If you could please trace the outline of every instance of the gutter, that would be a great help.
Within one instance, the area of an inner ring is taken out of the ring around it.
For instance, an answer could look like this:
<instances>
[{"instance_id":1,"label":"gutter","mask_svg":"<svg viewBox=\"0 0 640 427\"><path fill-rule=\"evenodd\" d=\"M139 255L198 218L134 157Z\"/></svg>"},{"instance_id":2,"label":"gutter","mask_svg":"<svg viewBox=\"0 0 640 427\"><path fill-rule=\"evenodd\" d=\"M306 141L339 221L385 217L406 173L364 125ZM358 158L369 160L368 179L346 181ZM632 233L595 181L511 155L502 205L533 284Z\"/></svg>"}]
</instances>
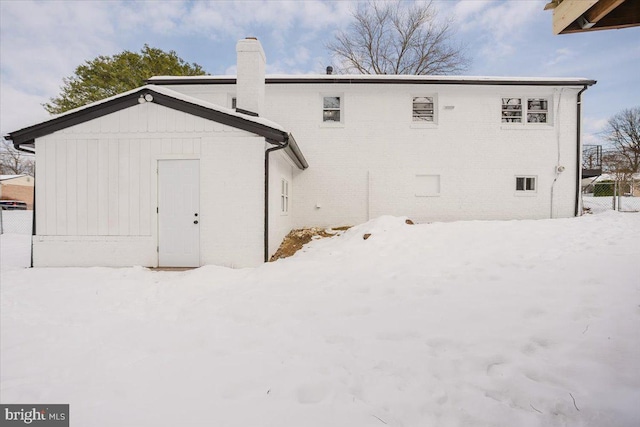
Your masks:
<instances>
[{"instance_id":1,"label":"gutter","mask_svg":"<svg viewBox=\"0 0 640 427\"><path fill-rule=\"evenodd\" d=\"M585 84L581 90L577 93L577 108L576 151L577 149L576 158L576 188L575 209L574 216L576 217L580 216L581 177L582 175L582 162L581 164L582 156L581 133L581 115L582 93L588 89L589 84ZM594 82L591 84L595 84L595 80Z\"/></svg>"}]
</instances>

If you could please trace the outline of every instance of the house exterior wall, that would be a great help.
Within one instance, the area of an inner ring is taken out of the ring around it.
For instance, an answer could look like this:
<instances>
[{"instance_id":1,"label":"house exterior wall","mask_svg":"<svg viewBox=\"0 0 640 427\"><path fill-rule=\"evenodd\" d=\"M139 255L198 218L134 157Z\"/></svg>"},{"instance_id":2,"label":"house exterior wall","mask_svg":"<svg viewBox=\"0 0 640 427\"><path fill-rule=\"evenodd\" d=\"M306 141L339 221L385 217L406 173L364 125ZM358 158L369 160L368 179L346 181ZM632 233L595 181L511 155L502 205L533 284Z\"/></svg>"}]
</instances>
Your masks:
<instances>
[{"instance_id":1,"label":"house exterior wall","mask_svg":"<svg viewBox=\"0 0 640 427\"><path fill-rule=\"evenodd\" d=\"M294 171L298 170L292 163L290 159L281 151L275 151L270 154L269 195L269 247L268 254L270 258L277 250L285 237L293 227L295 212L293 208L294 192L293 193ZM286 183L286 198L283 210L282 189L282 182L284 179Z\"/></svg>"},{"instance_id":2,"label":"house exterior wall","mask_svg":"<svg viewBox=\"0 0 640 427\"><path fill-rule=\"evenodd\" d=\"M293 187L293 227L334 226L360 223L383 214L406 215L418 222L481 219L531 219L573 216L575 212L577 164L576 129L576 110L577 92L583 87L563 87L488 85L371 84L272 84L266 86L265 117L282 125L294 134L310 165L310 169L296 175ZM502 97L548 98L550 124L510 124L501 122ZM225 105L235 92L235 85L202 84L198 85L170 85L171 89ZM412 100L413 96L433 96L436 101L436 122L425 124L412 122ZM322 123L322 96L341 96L343 123ZM516 192L516 176L536 177L536 192ZM431 186L435 180L441 189L438 194L422 191L424 185ZM556 174L557 165L565 166L564 172Z\"/></svg>"},{"instance_id":3,"label":"house exterior wall","mask_svg":"<svg viewBox=\"0 0 640 427\"><path fill-rule=\"evenodd\" d=\"M262 263L264 138L207 120L151 103L143 103L51 134L36 140L37 181L36 234L33 239L34 266L121 266L132 265L157 266L157 161L161 159L200 159L200 223L201 264L214 264L241 267Z\"/></svg>"}]
</instances>

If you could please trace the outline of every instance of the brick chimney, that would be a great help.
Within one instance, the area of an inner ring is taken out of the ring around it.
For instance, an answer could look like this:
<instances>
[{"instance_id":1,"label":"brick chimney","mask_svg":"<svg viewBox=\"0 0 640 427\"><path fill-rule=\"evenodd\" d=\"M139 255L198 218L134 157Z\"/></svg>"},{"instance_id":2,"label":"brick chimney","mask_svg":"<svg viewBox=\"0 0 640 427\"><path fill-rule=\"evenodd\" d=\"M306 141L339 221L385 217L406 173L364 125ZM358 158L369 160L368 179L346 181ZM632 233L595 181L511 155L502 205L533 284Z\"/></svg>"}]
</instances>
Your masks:
<instances>
[{"instance_id":1,"label":"brick chimney","mask_svg":"<svg viewBox=\"0 0 640 427\"><path fill-rule=\"evenodd\" d=\"M248 37L238 41L236 48L237 56L237 63L236 108L238 112L254 113L262 117L263 113L265 94L265 75L266 57L260 42L254 37Z\"/></svg>"}]
</instances>

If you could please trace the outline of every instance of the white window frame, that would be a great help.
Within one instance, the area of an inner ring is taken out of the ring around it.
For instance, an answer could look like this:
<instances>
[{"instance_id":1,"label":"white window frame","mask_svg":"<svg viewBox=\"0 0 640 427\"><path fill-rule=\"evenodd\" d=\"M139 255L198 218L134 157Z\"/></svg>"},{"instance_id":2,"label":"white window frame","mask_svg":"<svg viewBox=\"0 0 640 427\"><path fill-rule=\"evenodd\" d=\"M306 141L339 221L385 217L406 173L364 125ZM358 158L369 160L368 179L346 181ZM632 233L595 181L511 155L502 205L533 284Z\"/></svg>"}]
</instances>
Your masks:
<instances>
[{"instance_id":1,"label":"white window frame","mask_svg":"<svg viewBox=\"0 0 640 427\"><path fill-rule=\"evenodd\" d=\"M282 178L281 181L281 194L280 199L281 215L287 215L289 211L290 196L289 195L289 183L286 179Z\"/></svg>"},{"instance_id":2,"label":"white window frame","mask_svg":"<svg viewBox=\"0 0 640 427\"><path fill-rule=\"evenodd\" d=\"M538 180L537 176L533 175L515 175L515 193L518 195L534 195L537 193L538 185ZM518 189L518 181L523 179L523 189ZM533 183L532 188L528 188L530 187L529 183Z\"/></svg>"},{"instance_id":3,"label":"white window frame","mask_svg":"<svg viewBox=\"0 0 640 427\"><path fill-rule=\"evenodd\" d=\"M415 94L411 96L411 116L412 124L417 125L432 125L437 123L437 116L438 106L437 95L433 94ZM423 120L417 117L415 113L415 103L417 98L426 98L431 99L432 107L430 115L432 120Z\"/></svg>"},{"instance_id":4,"label":"white window frame","mask_svg":"<svg viewBox=\"0 0 640 427\"><path fill-rule=\"evenodd\" d=\"M344 117L345 107L344 109L345 102L344 93L325 93L320 96L321 109L322 113L321 120L321 125L324 127L341 127L344 125L345 115ZM339 108L330 108L332 107L325 108L325 98L339 98ZM339 121L329 120L325 120L324 115L325 111L338 111L340 120Z\"/></svg>"},{"instance_id":5,"label":"white window frame","mask_svg":"<svg viewBox=\"0 0 640 427\"><path fill-rule=\"evenodd\" d=\"M500 100L501 102L501 124L508 126L539 126L552 125L551 107L553 96L540 96L536 95L528 96L515 95L513 96L502 96ZM546 109L531 107L534 102L546 102ZM531 119L534 115L538 116L543 113L546 117L546 121L542 122ZM504 116L509 112L520 112L520 116ZM511 117L513 118L518 117L521 121L507 121Z\"/></svg>"}]
</instances>

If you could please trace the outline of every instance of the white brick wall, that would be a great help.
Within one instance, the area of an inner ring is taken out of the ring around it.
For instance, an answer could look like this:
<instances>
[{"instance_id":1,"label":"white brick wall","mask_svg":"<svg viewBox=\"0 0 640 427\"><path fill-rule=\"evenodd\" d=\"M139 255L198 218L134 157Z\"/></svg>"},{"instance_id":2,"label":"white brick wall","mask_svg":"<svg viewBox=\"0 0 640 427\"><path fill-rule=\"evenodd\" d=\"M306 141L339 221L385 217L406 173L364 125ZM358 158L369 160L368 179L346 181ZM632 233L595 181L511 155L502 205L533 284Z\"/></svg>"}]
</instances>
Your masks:
<instances>
[{"instance_id":1,"label":"white brick wall","mask_svg":"<svg viewBox=\"0 0 640 427\"><path fill-rule=\"evenodd\" d=\"M576 171L576 96L581 87L568 88L533 86L504 86L400 84L268 84L266 88L266 110L264 116L282 125L293 133L310 165L309 169L296 175L294 180L293 227L355 224L383 214L407 215L418 221L443 221L469 219L547 218L551 216L551 188L558 162L567 168L558 178L554 191L554 217L574 216ZM501 119L501 97L549 97L551 124L502 124ZM412 121L412 96L435 96L437 100L437 124L416 125ZM184 85L170 88L211 101L225 99L236 90L233 85ZM343 125L327 125L322 122L322 96L339 95L343 100ZM416 197L414 188L415 174L440 174L441 194L437 197ZM533 195L515 195L515 179L517 175L536 176L538 189Z\"/></svg>"}]
</instances>

